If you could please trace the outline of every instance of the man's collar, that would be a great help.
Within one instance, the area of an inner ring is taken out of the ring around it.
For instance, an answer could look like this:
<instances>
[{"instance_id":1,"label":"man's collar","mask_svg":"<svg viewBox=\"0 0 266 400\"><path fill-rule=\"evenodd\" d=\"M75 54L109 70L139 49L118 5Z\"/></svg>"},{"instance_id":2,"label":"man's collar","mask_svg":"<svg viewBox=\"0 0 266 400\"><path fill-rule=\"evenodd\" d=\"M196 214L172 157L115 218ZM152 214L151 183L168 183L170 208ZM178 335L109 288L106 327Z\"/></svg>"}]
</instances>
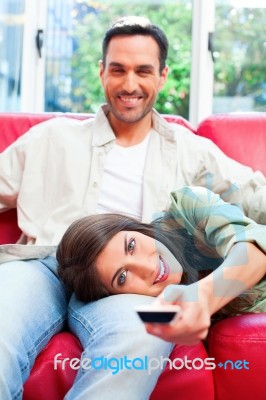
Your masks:
<instances>
[{"instance_id":1,"label":"man's collar","mask_svg":"<svg viewBox=\"0 0 266 400\"><path fill-rule=\"evenodd\" d=\"M101 146L113 141L116 139L113 131L107 117L109 110L109 108L107 104L103 104L98 110L95 116L95 118L93 126L93 135L92 146Z\"/></svg>"},{"instance_id":2,"label":"man's collar","mask_svg":"<svg viewBox=\"0 0 266 400\"><path fill-rule=\"evenodd\" d=\"M94 123L93 128L93 137L92 146L101 146L113 141L116 139L115 135L109 122L107 116L109 112L109 108L108 104L103 104L99 109L96 114ZM175 134L172 125L167 122L154 108L152 111L152 128L160 134L171 140L175 140Z\"/></svg>"}]
</instances>

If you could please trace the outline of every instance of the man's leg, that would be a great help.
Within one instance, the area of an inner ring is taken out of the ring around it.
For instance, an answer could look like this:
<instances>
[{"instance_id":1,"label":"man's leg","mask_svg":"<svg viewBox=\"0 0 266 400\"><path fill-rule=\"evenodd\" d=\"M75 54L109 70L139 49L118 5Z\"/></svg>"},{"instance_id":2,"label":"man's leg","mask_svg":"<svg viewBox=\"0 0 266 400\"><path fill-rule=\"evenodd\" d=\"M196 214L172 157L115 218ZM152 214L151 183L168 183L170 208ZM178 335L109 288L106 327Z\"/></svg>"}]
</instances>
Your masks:
<instances>
[{"instance_id":1,"label":"man's leg","mask_svg":"<svg viewBox=\"0 0 266 400\"><path fill-rule=\"evenodd\" d=\"M81 365L74 385L65 398L70 400L144 400L148 399L164 366L164 362L159 360L168 356L173 348L172 344L166 342L147 334L142 323L134 310L135 306L153 302L154 298L137 295L116 295L92 303L86 304L77 301L73 295L69 305L69 326L73 333L78 336L85 350L82 356ZM150 366L154 367L153 371L149 371Z\"/></svg>"},{"instance_id":2,"label":"man's leg","mask_svg":"<svg viewBox=\"0 0 266 400\"><path fill-rule=\"evenodd\" d=\"M49 257L43 260L14 261L0 265L0 302L1 306L0 323L0 399L7 400L16 400L22 398L23 383L28 377L36 357L54 334L62 329L67 313L67 302L65 290L55 274L56 266L54 257Z\"/></svg>"}]
</instances>

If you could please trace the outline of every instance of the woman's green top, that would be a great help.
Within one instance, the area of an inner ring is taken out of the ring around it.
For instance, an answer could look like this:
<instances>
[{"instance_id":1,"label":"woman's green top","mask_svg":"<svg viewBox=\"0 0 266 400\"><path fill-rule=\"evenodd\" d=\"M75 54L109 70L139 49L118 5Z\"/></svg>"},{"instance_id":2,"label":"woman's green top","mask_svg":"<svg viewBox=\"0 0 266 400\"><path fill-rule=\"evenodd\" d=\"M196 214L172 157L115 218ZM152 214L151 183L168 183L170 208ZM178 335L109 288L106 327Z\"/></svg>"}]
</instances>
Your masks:
<instances>
[{"instance_id":1,"label":"woman's green top","mask_svg":"<svg viewBox=\"0 0 266 400\"><path fill-rule=\"evenodd\" d=\"M170 214L180 226L186 229L199 242L203 244L208 248L215 249L222 258L226 257L233 245L239 242L250 242L255 244L266 254L266 225L258 224L249 218L245 216L241 208L236 205L224 202L219 195L215 194L207 189L202 187L193 187L185 186L171 193L171 201ZM248 308L250 312L262 311L266 312L266 280L264 279L254 287L261 289L261 294L252 307ZM204 266L200 265L199 270L204 269Z\"/></svg>"}]
</instances>

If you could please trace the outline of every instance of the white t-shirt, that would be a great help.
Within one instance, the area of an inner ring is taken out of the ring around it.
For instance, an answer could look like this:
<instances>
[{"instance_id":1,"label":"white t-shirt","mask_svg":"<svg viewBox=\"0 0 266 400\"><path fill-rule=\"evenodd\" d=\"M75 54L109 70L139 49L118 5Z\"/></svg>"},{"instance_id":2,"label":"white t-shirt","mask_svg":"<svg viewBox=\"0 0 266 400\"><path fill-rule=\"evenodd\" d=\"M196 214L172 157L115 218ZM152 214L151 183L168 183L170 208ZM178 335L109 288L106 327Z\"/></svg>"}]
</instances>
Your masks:
<instances>
[{"instance_id":1,"label":"white t-shirt","mask_svg":"<svg viewBox=\"0 0 266 400\"><path fill-rule=\"evenodd\" d=\"M105 161L103 178L96 211L99 213L119 213L141 219L142 215L143 197L143 178L146 155L149 139L151 132L150 132L141 143L128 147L123 147L116 144L114 146L108 153Z\"/></svg>"}]
</instances>

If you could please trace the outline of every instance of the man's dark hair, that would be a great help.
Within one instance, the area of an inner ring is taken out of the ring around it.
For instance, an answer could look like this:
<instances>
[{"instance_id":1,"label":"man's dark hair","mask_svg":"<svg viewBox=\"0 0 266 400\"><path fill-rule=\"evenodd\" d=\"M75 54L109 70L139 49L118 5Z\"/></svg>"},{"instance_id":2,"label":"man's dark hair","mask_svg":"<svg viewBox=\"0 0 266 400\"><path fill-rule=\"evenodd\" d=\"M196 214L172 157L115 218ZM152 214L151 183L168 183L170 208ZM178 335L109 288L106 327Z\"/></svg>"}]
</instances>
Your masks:
<instances>
[{"instance_id":1,"label":"man's dark hair","mask_svg":"<svg viewBox=\"0 0 266 400\"><path fill-rule=\"evenodd\" d=\"M158 44L159 50L160 74L164 68L166 64L166 60L168 51L168 41L163 31L157 26L152 24L148 19L144 17L132 16L127 16L122 18L117 21L107 30L103 40L102 49L102 58L104 68L106 63L106 56L109 44L112 38L118 36L127 35L129 36L134 35L138 35L151 36L156 42Z\"/></svg>"}]
</instances>

